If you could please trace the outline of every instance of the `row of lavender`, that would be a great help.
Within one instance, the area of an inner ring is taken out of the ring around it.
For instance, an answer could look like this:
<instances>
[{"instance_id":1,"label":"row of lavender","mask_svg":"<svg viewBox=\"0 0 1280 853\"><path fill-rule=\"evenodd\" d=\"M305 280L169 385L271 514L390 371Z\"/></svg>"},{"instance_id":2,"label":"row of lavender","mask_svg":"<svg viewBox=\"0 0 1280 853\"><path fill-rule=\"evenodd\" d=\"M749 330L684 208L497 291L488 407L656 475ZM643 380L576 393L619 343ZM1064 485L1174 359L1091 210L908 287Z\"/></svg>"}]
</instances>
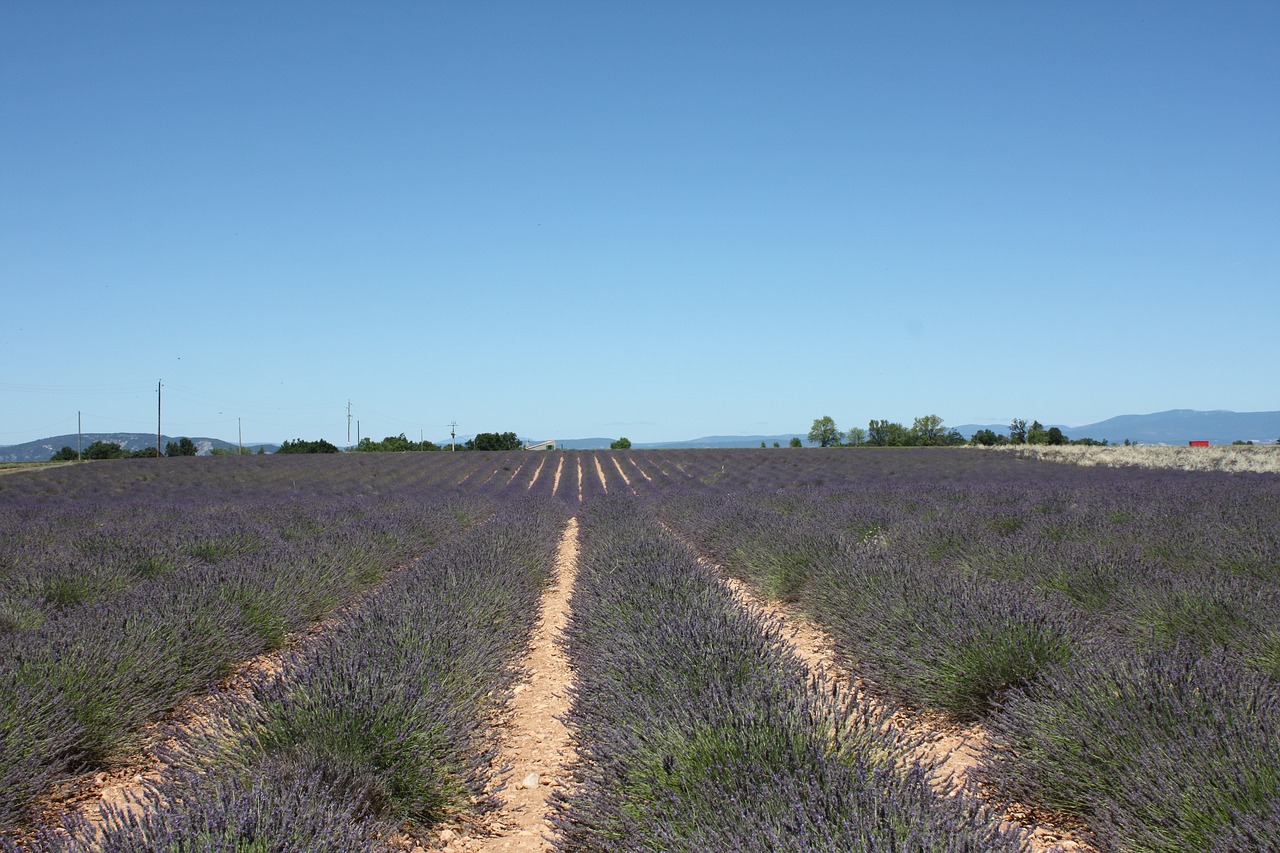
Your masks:
<instances>
[{"instance_id":1,"label":"row of lavender","mask_svg":"<svg viewBox=\"0 0 1280 853\"><path fill-rule=\"evenodd\" d=\"M724 454L693 454L687 461L699 488L667 491L659 501L665 518L729 569L775 596L792 600L825 624L851 665L885 692L911 704L985 722L995 745L979 774L991 788L1025 801L1086 817L1104 848L1125 850L1268 849L1280 831L1280 477L1067 468L957 451L833 451L793 455L757 454L732 467Z\"/></svg>"},{"instance_id":2,"label":"row of lavender","mask_svg":"<svg viewBox=\"0 0 1280 853\"><path fill-rule=\"evenodd\" d=\"M569 715L578 753L573 792L559 799L557 849L568 851L699 850L769 851L856 850L984 851L1025 849L1025 844L967 796L944 798L932 792L926 770L904 759L905 742L886 727L886 717L818 687L783 643L776 625L743 608L643 507L626 493L585 502L580 517L581 554L568 634L569 654L577 676Z\"/></svg>"},{"instance_id":3,"label":"row of lavender","mask_svg":"<svg viewBox=\"0 0 1280 853\"><path fill-rule=\"evenodd\" d=\"M484 808L493 754L492 722L508 698L553 560L565 514L552 501L508 500L500 514L412 564L312 644L286 654L277 674L222 710L217 724L187 732L168 749L169 774L149 790L143 810L109 809L102 831L81 820L71 820L62 831L47 831L21 849L40 851L105 851L111 853L268 850L313 853L386 850L388 837L408 826L430 827L451 811Z\"/></svg>"},{"instance_id":4,"label":"row of lavender","mask_svg":"<svg viewBox=\"0 0 1280 853\"><path fill-rule=\"evenodd\" d=\"M226 674L235 663L280 644L288 634L321 617L383 579L394 566L449 539L492 512L495 501L474 494L463 496L444 487L460 474L444 466L417 469L401 463L324 464L308 459L254 460L167 460L100 463L6 478L0 496L0 712L0 827L23 821L28 803L55 783L120 759L134 747L140 725Z\"/></svg>"}]
</instances>

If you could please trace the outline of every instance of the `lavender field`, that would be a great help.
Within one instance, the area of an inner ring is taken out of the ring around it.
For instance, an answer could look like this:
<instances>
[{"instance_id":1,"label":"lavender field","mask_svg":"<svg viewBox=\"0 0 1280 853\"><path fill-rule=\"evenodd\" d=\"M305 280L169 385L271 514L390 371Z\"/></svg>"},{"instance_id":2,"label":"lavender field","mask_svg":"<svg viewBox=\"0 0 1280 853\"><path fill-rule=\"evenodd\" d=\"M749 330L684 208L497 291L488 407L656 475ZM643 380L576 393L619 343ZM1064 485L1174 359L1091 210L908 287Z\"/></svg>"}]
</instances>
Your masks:
<instances>
[{"instance_id":1,"label":"lavender field","mask_svg":"<svg viewBox=\"0 0 1280 853\"><path fill-rule=\"evenodd\" d=\"M0 483L0 842L4 850L386 850L460 815L495 813L501 800L501 725L564 524L578 517L583 547L566 644L573 673L569 722L576 749L547 821L554 850L1032 850L1027 834L1001 821L1004 800L1073 825L1096 850L1270 850L1280 833L1280 474L1067 466L1001 454L925 449L764 450L369 454L111 461L8 474ZM944 797L887 719L895 710L980 728L986 743L968 791ZM718 576L735 576L828 636L843 684L813 681L773 625L734 600ZM274 652L272 673L220 705L217 724L174 734L159 748L150 733L252 658ZM134 805L88 820L72 803L94 775L132 766L151 753L160 767Z\"/></svg>"}]
</instances>

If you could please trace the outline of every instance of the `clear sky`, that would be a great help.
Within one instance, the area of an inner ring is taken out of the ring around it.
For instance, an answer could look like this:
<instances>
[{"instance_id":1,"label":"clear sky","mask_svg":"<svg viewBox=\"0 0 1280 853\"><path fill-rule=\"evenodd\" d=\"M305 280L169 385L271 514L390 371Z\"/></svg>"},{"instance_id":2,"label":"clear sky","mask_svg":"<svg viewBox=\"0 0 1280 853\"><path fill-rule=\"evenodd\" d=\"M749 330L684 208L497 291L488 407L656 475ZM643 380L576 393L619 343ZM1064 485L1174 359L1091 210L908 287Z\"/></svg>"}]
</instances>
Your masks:
<instances>
[{"instance_id":1,"label":"clear sky","mask_svg":"<svg viewBox=\"0 0 1280 853\"><path fill-rule=\"evenodd\" d=\"M841 428L936 413L947 423L1007 423L1013 416L1069 425L1173 408L1280 410L1280 2L714 2L41 3L0 1L0 445L75 431L80 411L86 433L154 430L157 382L164 381L164 433L269 442L299 437L347 443L347 403L364 436L444 437L507 429L533 439L626 435L636 442L806 431L814 418L831 414Z\"/></svg>"}]
</instances>

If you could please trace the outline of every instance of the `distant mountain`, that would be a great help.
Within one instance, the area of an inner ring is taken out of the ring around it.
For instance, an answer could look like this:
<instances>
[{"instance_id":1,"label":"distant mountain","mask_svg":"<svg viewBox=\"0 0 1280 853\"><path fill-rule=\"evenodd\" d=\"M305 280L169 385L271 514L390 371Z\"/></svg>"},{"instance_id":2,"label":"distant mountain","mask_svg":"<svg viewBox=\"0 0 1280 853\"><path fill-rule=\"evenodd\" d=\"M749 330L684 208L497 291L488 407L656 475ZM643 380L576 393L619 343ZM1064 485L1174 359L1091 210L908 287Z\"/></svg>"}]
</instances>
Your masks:
<instances>
[{"instance_id":1,"label":"distant mountain","mask_svg":"<svg viewBox=\"0 0 1280 853\"><path fill-rule=\"evenodd\" d=\"M616 440L616 438L604 438L597 437L593 438L570 439L556 441L557 448L567 450L591 450L608 449L612 441Z\"/></svg>"},{"instance_id":2,"label":"distant mountain","mask_svg":"<svg viewBox=\"0 0 1280 853\"><path fill-rule=\"evenodd\" d=\"M783 435L711 436L682 441L666 442L633 442L632 449L729 448L759 448L762 441L770 448L775 441L782 446L787 446L792 437L797 435L803 439L806 435L796 434ZM567 439L556 441L557 448L565 450L607 450L616 438L600 437L592 438Z\"/></svg>"},{"instance_id":3,"label":"distant mountain","mask_svg":"<svg viewBox=\"0 0 1280 853\"><path fill-rule=\"evenodd\" d=\"M713 448L759 448L763 441L766 447L771 447L776 441L781 447L786 447L794 436L806 440L807 434L795 434L730 436L710 436L684 441L653 443L635 443L633 447L645 449Z\"/></svg>"},{"instance_id":4,"label":"distant mountain","mask_svg":"<svg viewBox=\"0 0 1280 853\"><path fill-rule=\"evenodd\" d=\"M1275 443L1280 437L1280 411L1241 413L1221 410L1207 411L1178 409L1142 415L1122 415L1095 423L1072 427L1056 424L1070 440L1087 437L1112 443L1122 443L1127 439L1135 443L1181 445L1193 440L1207 440L1214 444L1229 444L1236 440L1253 441L1257 443ZM981 429L990 429L999 434L1008 435L1009 424L996 425L963 425L955 428L968 438Z\"/></svg>"},{"instance_id":5,"label":"distant mountain","mask_svg":"<svg viewBox=\"0 0 1280 853\"><path fill-rule=\"evenodd\" d=\"M48 461L52 455L65 446L76 449L78 437L75 433L47 438L16 445L0 447L0 462L29 462ZM156 434L134 433L86 433L79 437L81 447L86 448L97 440L120 444L127 452L156 447ZM190 437L197 448L199 455L209 455L213 449L235 449L237 445L220 439ZM274 444L255 445L245 445L246 449L256 453L259 447L264 447L266 452L274 452L279 446ZM169 441L177 441L180 437L161 435L161 448Z\"/></svg>"},{"instance_id":6,"label":"distant mountain","mask_svg":"<svg viewBox=\"0 0 1280 853\"><path fill-rule=\"evenodd\" d=\"M999 435L1008 435L1010 431L1009 424L964 424L957 426L946 425L946 429L954 429L961 433L966 439L971 438L977 432L984 429L989 429ZM1063 424L1053 423L1043 424L1046 430L1056 426L1064 432L1069 438L1083 437L1087 435L1082 430L1087 427L1079 427L1073 428ZM1091 437L1101 440L1100 436L1089 435Z\"/></svg>"}]
</instances>

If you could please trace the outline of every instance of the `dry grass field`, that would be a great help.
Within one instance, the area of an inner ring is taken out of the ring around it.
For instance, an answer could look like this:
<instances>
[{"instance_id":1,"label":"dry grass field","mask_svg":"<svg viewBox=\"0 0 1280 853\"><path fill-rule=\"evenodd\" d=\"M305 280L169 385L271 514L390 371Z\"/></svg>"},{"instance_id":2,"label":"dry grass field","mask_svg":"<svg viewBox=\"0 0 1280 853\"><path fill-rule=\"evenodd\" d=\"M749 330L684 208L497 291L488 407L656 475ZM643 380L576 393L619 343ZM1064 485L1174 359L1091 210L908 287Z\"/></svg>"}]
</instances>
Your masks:
<instances>
[{"instance_id":1,"label":"dry grass field","mask_svg":"<svg viewBox=\"0 0 1280 853\"><path fill-rule=\"evenodd\" d=\"M1020 445L991 448L994 452L1013 453L1018 457L1088 466L1122 467L1131 466L1203 471L1274 473L1280 472L1280 445L1228 445L1209 447L1158 446L1150 445L1118 446L1074 446Z\"/></svg>"}]
</instances>

